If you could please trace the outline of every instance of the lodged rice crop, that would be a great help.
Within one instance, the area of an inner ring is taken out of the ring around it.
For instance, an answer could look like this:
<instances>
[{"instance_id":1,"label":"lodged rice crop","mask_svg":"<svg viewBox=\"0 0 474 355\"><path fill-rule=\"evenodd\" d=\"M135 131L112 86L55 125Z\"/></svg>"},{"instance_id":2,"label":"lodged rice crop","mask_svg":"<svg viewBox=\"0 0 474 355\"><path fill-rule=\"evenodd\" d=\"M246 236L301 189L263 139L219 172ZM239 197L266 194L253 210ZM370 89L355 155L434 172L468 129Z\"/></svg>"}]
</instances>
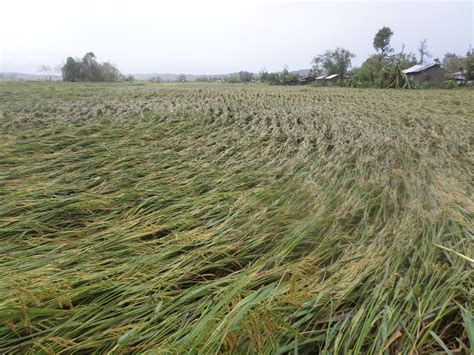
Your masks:
<instances>
[{"instance_id":1,"label":"lodged rice crop","mask_svg":"<svg viewBox=\"0 0 474 355\"><path fill-rule=\"evenodd\" d=\"M0 85L0 348L2 353L247 353L468 353L474 344L473 305L473 177L474 90L387 91L332 88L271 87L256 85L194 84L171 85L6 83Z\"/></svg>"}]
</instances>

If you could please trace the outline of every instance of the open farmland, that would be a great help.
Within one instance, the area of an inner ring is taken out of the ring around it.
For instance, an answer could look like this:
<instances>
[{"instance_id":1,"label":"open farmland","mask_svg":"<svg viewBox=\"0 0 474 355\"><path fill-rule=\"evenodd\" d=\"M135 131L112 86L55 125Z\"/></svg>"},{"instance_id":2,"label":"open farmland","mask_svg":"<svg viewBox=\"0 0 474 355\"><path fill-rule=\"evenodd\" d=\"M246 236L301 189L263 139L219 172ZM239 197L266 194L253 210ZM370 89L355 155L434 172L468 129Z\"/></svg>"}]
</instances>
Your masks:
<instances>
[{"instance_id":1,"label":"open farmland","mask_svg":"<svg viewBox=\"0 0 474 355\"><path fill-rule=\"evenodd\" d=\"M209 84L168 85L1 83L0 92L0 352L82 353L87 352L232 353L393 353L468 352L473 340L473 176L474 90L436 90L414 91Z\"/></svg>"}]
</instances>

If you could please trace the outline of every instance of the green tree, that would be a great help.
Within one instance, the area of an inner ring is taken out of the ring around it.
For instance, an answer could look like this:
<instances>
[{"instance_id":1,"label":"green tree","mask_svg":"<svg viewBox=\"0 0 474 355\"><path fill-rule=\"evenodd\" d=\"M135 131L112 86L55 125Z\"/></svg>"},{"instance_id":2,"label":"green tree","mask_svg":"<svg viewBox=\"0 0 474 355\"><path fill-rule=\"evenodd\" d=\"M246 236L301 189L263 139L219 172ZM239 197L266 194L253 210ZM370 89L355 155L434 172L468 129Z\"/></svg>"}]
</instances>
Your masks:
<instances>
[{"instance_id":1,"label":"green tree","mask_svg":"<svg viewBox=\"0 0 474 355\"><path fill-rule=\"evenodd\" d=\"M374 37L373 42L373 46L376 51L377 55L378 62L376 68L376 77L378 78L380 77L380 73L382 69L387 63L387 58L395 51L390 45L391 38L394 33L390 28L385 26L378 30Z\"/></svg>"},{"instance_id":2,"label":"green tree","mask_svg":"<svg viewBox=\"0 0 474 355\"><path fill-rule=\"evenodd\" d=\"M359 84L375 84L381 77L381 71L386 68L392 68L397 67L402 70L417 64L417 57L412 53L405 53L404 50L405 46L403 43L400 52L390 56L381 61L381 54L375 54L366 59L360 68L355 73Z\"/></svg>"},{"instance_id":3,"label":"green tree","mask_svg":"<svg viewBox=\"0 0 474 355\"><path fill-rule=\"evenodd\" d=\"M122 76L118 69L115 66L108 62L102 63L98 63L93 52L89 52L81 60L77 60L71 57L68 57L65 65L61 69L64 81L90 81L94 82L99 81L109 81L111 82L120 80Z\"/></svg>"},{"instance_id":4,"label":"green tree","mask_svg":"<svg viewBox=\"0 0 474 355\"><path fill-rule=\"evenodd\" d=\"M279 82L282 84L288 83L286 82L288 81L290 74L287 66L285 65L282 71L279 76Z\"/></svg>"},{"instance_id":5,"label":"green tree","mask_svg":"<svg viewBox=\"0 0 474 355\"><path fill-rule=\"evenodd\" d=\"M268 73L267 78L267 82L272 85L280 84L280 75L276 73Z\"/></svg>"},{"instance_id":6,"label":"green tree","mask_svg":"<svg viewBox=\"0 0 474 355\"><path fill-rule=\"evenodd\" d=\"M209 82L210 80L211 79L206 76L204 74L203 76L197 77L195 81L198 82Z\"/></svg>"},{"instance_id":7,"label":"green tree","mask_svg":"<svg viewBox=\"0 0 474 355\"><path fill-rule=\"evenodd\" d=\"M242 82L250 82L253 78L253 73L246 71L241 71L238 73L239 79Z\"/></svg>"},{"instance_id":8,"label":"green tree","mask_svg":"<svg viewBox=\"0 0 474 355\"><path fill-rule=\"evenodd\" d=\"M228 83L240 83L240 80L238 75L233 74L228 76L227 76L225 81Z\"/></svg>"},{"instance_id":9,"label":"green tree","mask_svg":"<svg viewBox=\"0 0 474 355\"><path fill-rule=\"evenodd\" d=\"M394 51L392 47L390 45L391 38L394 34L392 30L388 27L382 27L376 34L373 41L373 46L378 54L382 57L382 59L387 57L389 55Z\"/></svg>"},{"instance_id":10,"label":"green tree","mask_svg":"<svg viewBox=\"0 0 474 355\"><path fill-rule=\"evenodd\" d=\"M121 77L121 73L120 72L115 66L108 62L103 62L105 63L100 64L100 77L101 81L110 82L114 82L118 81Z\"/></svg>"},{"instance_id":11,"label":"green tree","mask_svg":"<svg viewBox=\"0 0 474 355\"><path fill-rule=\"evenodd\" d=\"M312 63L312 69L315 74L315 76L321 76L324 72L323 63L324 57L323 55L319 55L315 57L314 57L311 63Z\"/></svg>"},{"instance_id":12,"label":"green tree","mask_svg":"<svg viewBox=\"0 0 474 355\"><path fill-rule=\"evenodd\" d=\"M262 68L259 73L259 75L258 75L261 82L268 82L269 80L269 75L268 71L264 68Z\"/></svg>"},{"instance_id":13,"label":"green tree","mask_svg":"<svg viewBox=\"0 0 474 355\"><path fill-rule=\"evenodd\" d=\"M358 80L362 82L373 83L377 78L377 74L379 62L379 55L372 55L364 61L364 62L361 66L355 73L357 76Z\"/></svg>"},{"instance_id":14,"label":"green tree","mask_svg":"<svg viewBox=\"0 0 474 355\"><path fill-rule=\"evenodd\" d=\"M465 65L465 58L449 52L444 55L442 62L443 67L447 72L452 73L463 70Z\"/></svg>"},{"instance_id":15,"label":"green tree","mask_svg":"<svg viewBox=\"0 0 474 355\"><path fill-rule=\"evenodd\" d=\"M81 81L81 64L71 57L68 57L65 64L62 68L61 70L63 79L63 81L71 81L69 82Z\"/></svg>"},{"instance_id":16,"label":"green tree","mask_svg":"<svg viewBox=\"0 0 474 355\"><path fill-rule=\"evenodd\" d=\"M351 59L356 56L348 50L339 47L332 51L327 51L324 53L315 57L312 62L313 64L313 69L315 73L319 73L323 72L327 75L338 74L340 79L342 80L350 68L351 66Z\"/></svg>"},{"instance_id":17,"label":"green tree","mask_svg":"<svg viewBox=\"0 0 474 355\"><path fill-rule=\"evenodd\" d=\"M91 52L86 53L81 62L81 81L89 81L93 82L98 81L103 81L103 78L101 76L101 71L99 63L97 62L95 54Z\"/></svg>"}]
</instances>

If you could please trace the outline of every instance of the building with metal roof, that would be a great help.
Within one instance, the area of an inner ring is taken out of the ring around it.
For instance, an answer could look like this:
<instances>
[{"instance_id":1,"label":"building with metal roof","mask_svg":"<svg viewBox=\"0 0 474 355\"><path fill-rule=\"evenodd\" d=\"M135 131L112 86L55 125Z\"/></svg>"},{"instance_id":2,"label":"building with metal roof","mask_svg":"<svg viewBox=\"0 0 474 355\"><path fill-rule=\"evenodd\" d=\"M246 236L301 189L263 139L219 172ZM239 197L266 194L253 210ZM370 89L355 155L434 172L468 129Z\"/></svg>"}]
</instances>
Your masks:
<instances>
[{"instance_id":1,"label":"building with metal roof","mask_svg":"<svg viewBox=\"0 0 474 355\"><path fill-rule=\"evenodd\" d=\"M434 63L430 64L418 64L411 67L402 71L407 74L408 78L416 84L419 85L438 85L442 83L445 79L445 72L439 64Z\"/></svg>"},{"instance_id":2,"label":"building with metal roof","mask_svg":"<svg viewBox=\"0 0 474 355\"><path fill-rule=\"evenodd\" d=\"M311 82L315 80L313 76L307 75L303 75L305 76L300 76L298 80L298 83L301 84L306 84Z\"/></svg>"},{"instance_id":3,"label":"building with metal roof","mask_svg":"<svg viewBox=\"0 0 474 355\"><path fill-rule=\"evenodd\" d=\"M463 70L456 72L452 73L451 79L461 84L465 83L467 81L466 78L466 73L468 73L464 70Z\"/></svg>"},{"instance_id":4,"label":"building with metal roof","mask_svg":"<svg viewBox=\"0 0 474 355\"><path fill-rule=\"evenodd\" d=\"M322 75L317 77L315 78L317 79L315 79L318 86L322 86L325 85L325 81L326 75Z\"/></svg>"},{"instance_id":5,"label":"building with metal roof","mask_svg":"<svg viewBox=\"0 0 474 355\"><path fill-rule=\"evenodd\" d=\"M325 80L327 85L332 85L336 83L337 83L339 75L337 74L333 74L328 76L323 80Z\"/></svg>"},{"instance_id":6,"label":"building with metal roof","mask_svg":"<svg viewBox=\"0 0 474 355\"><path fill-rule=\"evenodd\" d=\"M418 73L420 72L428 69L435 66L439 66L439 64L433 63L431 64L417 64L407 69L406 69L402 71L406 74Z\"/></svg>"}]
</instances>

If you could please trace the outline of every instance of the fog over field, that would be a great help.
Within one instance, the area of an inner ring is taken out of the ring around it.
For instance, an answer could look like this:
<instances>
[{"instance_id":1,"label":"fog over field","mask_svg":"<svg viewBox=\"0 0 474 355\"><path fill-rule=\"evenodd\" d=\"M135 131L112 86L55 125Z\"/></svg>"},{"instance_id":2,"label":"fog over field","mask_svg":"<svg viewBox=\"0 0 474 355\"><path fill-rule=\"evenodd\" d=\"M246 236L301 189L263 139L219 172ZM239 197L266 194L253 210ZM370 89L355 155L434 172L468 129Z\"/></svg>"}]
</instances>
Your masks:
<instances>
[{"instance_id":1,"label":"fog over field","mask_svg":"<svg viewBox=\"0 0 474 355\"><path fill-rule=\"evenodd\" d=\"M398 50L403 42L407 51L415 51L420 40L427 38L433 58L441 58L447 51L464 55L473 41L473 1L345 1L236 1L143 1L107 0L103 1L85 0L69 10L60 0L27 1L23 0L2 1L0 28L0 72L37 73L39 66L63 64L68 56L80 56L92 50L101 61L111 61L124 73L224 74L244 70L257 72L263 67L270 71L280 70L286 65L292 70L309 68L311 59L319 52L336 47L344 47L356 54L352 64L360 65L373 50L370 39L381 26L389 26L394 30L393 45Z\"/></svg>"}]
</instances>

